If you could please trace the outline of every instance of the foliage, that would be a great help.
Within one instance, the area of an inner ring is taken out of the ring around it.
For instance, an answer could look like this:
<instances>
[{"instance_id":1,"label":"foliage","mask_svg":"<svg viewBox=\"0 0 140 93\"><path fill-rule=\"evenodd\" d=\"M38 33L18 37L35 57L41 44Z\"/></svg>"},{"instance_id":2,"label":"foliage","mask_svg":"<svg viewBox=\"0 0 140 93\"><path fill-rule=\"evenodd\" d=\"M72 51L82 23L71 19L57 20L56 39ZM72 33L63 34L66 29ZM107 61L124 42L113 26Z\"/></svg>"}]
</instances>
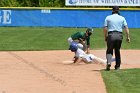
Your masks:
<instances>
[{"instance_id":1,"label":"foliage","mask_svg":"<svg viewBox=\"0 0 140 93\"><path fill-rule=\"evenodd\" d=\"M3 7L66 7L65 4L65 0L0 0L0 6ZM83 6L86 7L102 7L100 6ZM75 7L83 7L81 6L72 6ZM137 6L137 8L140 8L140 6Z\"/></svg>"},{"instance_id":2,"label":"foliage","mask_svg":"<svg viewBox=\"0 0 140 93\"><path fill-rule=\"evenodd\" d=\"M39 0L0 0L0 6L3 7L35 7L39 6Z\"/></svg>"},{"instance_id":3,"label":"foliage","mask_svg":"<svg viewBox=\"0 0 140 93\"><path fill-rule=\"evenodd\" d=\"M40 0L39 2L39 6L42 7L64 7L65 5L65 0Z\"/></svg>"}]
</instances>

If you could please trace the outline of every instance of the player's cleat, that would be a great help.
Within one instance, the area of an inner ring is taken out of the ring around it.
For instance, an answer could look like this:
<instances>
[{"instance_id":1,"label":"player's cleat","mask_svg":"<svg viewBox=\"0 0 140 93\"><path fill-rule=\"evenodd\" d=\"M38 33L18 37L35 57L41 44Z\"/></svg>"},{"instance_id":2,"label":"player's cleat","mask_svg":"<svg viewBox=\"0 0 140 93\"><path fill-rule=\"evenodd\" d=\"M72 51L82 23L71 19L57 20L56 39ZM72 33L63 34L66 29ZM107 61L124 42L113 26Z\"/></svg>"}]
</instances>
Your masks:
<instances>
[{"instance_id":1,"label":"player's cleat","mask_svg":"<svg viewBox=\"0 0 140 93\"><path fill-rule=\"evenodd\" d=\"M120 70L120 67L115 67L115 70Z\"/></svg>"},{"instance_id":2,"label":"player's cleat","mask_svg":"<svg viewBox=\"0 0 140 93\"><path fill-rule=\"evenodd\" d=\"M107 64L106 67L106 71L110 71L111 64Z\"/></svg>"}]
</instances>

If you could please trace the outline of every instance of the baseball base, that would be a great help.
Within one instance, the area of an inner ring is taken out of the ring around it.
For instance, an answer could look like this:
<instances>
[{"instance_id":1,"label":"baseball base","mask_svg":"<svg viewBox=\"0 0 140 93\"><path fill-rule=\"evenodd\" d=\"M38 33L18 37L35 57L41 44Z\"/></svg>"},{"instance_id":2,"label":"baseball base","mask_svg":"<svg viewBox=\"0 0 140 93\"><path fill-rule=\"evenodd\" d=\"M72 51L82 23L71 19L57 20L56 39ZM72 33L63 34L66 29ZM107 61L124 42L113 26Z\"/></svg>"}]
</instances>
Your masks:
<instances>
[{"instance_id":1,"label":"baseball base","mask_svg":"<svg viewBox=\"0 0 140 93\"><path fill-rule=\"evenodd\" d=\"M64 61L61 63L66 64L73 64L73 61Z\"/></svg>"}]
</instances>

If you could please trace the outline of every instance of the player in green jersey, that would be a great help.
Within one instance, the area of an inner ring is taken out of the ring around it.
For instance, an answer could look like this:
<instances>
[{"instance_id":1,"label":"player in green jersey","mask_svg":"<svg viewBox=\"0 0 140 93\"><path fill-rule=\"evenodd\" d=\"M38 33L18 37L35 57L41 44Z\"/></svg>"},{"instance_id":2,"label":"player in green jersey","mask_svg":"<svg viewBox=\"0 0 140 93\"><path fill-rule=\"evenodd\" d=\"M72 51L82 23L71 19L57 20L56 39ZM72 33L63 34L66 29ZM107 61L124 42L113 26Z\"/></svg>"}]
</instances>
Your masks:
<instances>
[{"instance_id":1,"label":"player in green jersey","mask_svg":"<svg viewBox=\"0 0 140 93\"><path fill-rule=\"evenodd\" d=\"M85 51L87 52L85 53L90 53L90 36L92 35L93 31L93 29L91 28L87 28L86 32L85 33L83 32L77 32L72 35L70 35L72 36L68 38L68 43L71 44L74 40L74 42L78 42L80 44L77 44L77 47Z\"/></svg>"}]
</instances>

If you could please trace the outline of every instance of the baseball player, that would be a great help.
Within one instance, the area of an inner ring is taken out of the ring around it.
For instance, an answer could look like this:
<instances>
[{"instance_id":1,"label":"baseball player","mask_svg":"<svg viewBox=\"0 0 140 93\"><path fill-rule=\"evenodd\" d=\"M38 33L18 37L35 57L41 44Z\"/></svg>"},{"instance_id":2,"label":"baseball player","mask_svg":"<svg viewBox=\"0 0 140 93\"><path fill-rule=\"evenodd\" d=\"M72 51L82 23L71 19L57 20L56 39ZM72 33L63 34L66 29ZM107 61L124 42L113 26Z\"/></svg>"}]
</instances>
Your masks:
<instances>
[{"instance_id":1,"label":"baseball player","mask_svg":"<svg viewBox=\"0 0 140 93\"><path fill-rule=\"evenodd\" d=\"M74 63L78 63L82 62L87 63L97 63L106 64L107 62L107 60L104 60L100 58L95 56L92 54L86 54L82 49L78 48L76 43L73 43L71 44L69 49L76 54L75 55ZM112 62L116 60L114 59L112 59Z\"/></svg>"},{"instance_id":2,"label":"baseball player","mask_svg":"<svg viewBox=\"0 0 140 93\"><path fill-rule=\"evenodd\" d=\"M81 48L85 51L87 51L87 53L90 53L90 48L89 50L90 46L90 37L93 32L93 29L91 28L87 28L87 29L85 33L83 32L79 32L75 33L72 35L70 35L72 36L68 38L68 42L70 46L73 41L75 42L79 42L78 43L83 45L83 48ZM80 44L80 46L81 46L81 45Z\"/></svg>"}]
</instances>

